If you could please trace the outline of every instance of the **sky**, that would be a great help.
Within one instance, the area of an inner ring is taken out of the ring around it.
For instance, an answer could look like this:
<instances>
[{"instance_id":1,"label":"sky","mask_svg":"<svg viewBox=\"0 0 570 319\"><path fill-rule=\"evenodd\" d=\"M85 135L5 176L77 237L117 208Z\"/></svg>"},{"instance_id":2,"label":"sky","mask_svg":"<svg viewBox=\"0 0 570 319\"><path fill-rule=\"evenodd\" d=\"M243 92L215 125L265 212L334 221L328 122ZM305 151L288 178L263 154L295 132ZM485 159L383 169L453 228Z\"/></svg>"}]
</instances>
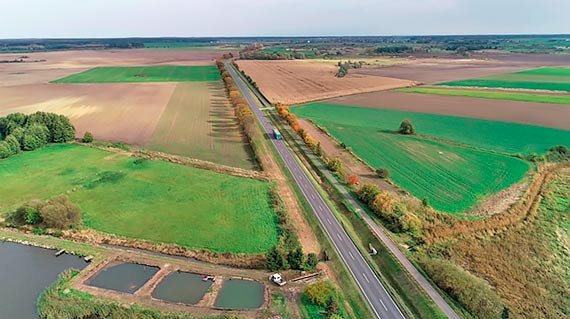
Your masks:
<instances>
[{"instance_id":1,"label":"sky","mask_svg":"<svg viewBox=\"0 0 570 319\"><path fill-rule=\"evenodd\" d=\"M0 38L156 37L279 36L388 35L477 34L570 34L570 0L265 0L76 0L0 0Z\"/></svg>"}]
</instances>

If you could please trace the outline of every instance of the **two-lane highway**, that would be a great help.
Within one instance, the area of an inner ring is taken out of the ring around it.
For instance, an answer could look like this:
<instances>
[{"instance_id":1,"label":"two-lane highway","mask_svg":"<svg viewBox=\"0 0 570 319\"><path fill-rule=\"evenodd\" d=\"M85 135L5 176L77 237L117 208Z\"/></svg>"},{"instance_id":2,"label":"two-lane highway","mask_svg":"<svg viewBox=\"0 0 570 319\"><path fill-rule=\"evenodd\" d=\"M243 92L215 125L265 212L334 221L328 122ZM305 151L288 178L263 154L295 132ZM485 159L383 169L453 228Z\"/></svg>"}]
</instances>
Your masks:
<instances>
[{"instance_id":1,"label":"two-lane highway","mask_svg":"<svg viewBox=\"0 0 570 319\"><path fill-rule=\"evenodd\" d=\"M291 151L282 140L271 139L273 144L306 199L309 203L336 249L351 273L377 317L382 319L405 318L393 300L341 225L293 155ZM251 109L261 124L265 133L271 137L273 126L260 109L254 98L241 77L229 62L225 62L226 68L229 72L248 103Z\"/></svg>"}]
</instances>

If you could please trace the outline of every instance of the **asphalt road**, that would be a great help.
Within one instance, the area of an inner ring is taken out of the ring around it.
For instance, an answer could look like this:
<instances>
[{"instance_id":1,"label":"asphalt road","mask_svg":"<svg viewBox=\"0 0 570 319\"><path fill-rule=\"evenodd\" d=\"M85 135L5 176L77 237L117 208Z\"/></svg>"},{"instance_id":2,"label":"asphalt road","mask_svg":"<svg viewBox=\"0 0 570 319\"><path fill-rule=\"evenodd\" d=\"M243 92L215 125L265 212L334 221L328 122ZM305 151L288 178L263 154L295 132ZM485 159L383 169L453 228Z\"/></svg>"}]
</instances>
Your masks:
<instances>
[{"instance_id":1,"label":"asphalt road","mask_svg":"<svg viewBox=\"0 0 570 319\"><path fill-rule=\"evenodd\" d=\"M282 140L270 139L277 151L318 218L330 239L363 293L377 317L382 319L405 318L393 300L350 238L323 199L304 171L294 157L291 151ZM251 93L243 82L241 78L230 64L226 62L226 68L234 79L236 84L246 99L251 109L261 124L266 134L272 136L273 126L260 109Z\"/></svg>"}]
</instances>

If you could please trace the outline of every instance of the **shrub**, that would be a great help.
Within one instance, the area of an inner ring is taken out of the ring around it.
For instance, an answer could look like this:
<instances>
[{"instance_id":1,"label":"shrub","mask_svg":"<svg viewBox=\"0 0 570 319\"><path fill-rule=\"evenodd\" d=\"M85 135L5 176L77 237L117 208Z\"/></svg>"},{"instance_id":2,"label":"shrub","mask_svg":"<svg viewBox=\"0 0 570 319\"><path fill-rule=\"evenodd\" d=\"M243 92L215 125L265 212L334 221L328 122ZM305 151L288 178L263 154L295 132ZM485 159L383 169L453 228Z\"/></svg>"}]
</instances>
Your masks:
<instances>
[{"instance_id":1,"label":"shrub","mask_svg":"<svg viewBox=\"0 0 570 319\"><path fill-rule=\"evenodd\" d=\"M308 298L311 303L323 307L327 307L327 303L328 303L330 299L336 299L335 291L331 283L327 281L322 281L315 284L309 285L305 290L305 294Z\"/></svg>"},{"instance_id":2,"label":"shrub","mask_svg":"<svg viewBox=\"0 0 570 319\"><path fill-rule=\"evenodd\" d=\"M342 170L343 166L342 161L338 158L333 158L335 159L330 159L327 163L327 165L328 169L334 172L338 172Z\"/></svg>"},{"instance_id":3,"label":"shrub","mask_svg":"<svg viewBox=\"0 0 570 319\"><path fill-rule=\"evenodd\" d=\"M394 207L396 200L393 196L386 192L379 192L374 199L370 204L370 207L374 212L383 217L393 213Z\"/></svg>"},{"instance_id":4,"label":"shrub","mask_svg":"<svg viewBox=\"0 0 570 319\"><path fill-rule=\"evenodd\" d=\"M287 260L290 267L292 269L300 270L302 267L305 261L303 252L301 248L302 247L297 247L297 248L291 251L287 256Z\"/></svg>"},{"instance_id":5,"label":"shrub","mask_svg":"<svg viewBox=\"0 0 570 319\"><path fill-rule=\"evenodd\" d=\"M284 255L277 247L278 246L275 246L270 249L266 255L266 265L267 269L273 272L275 271L284 270L288 269L289 267L288 263Z\"/></svg>"},{"instance_id":6,"label":"shrub","mask_svg":"<svg viewBox=\"0 0 570 319\"><path fill-rule=\"evenodd\" d=\"M353 175L349 177L347 181L349 185L354 185L358 183L358 177Z\"/></svg>"},{"instance_id":7,"label":"shrub","mask_svg":"<svg viewBox=\"0 0 570 319\"><path fill-rule=\"evenodd\" d=\"M316 254L314 253L309 253L307 256L305 263L304 269L310 271L310 270L314 270L318 264L318 258Z\"/></svg>"},{"instance_id":8,"label":"shrub","mask_svg":"<svg viewBox=\"0 0 570 319\"><path fill-rule=\"evenodd\" d=\"M408 135L415 134L415 128L412 123L408 120L403 120L398 131L401 134Z\"/></svg>"},{"instance_id":9,"label":"shrub","mask_svg":"<svg viewBox=\"0 0 570 319\"><path fill-rule=\"evenodd\" d=\"M380 179L386 179L390 177L390 171L386 168L380 168L376 169L376 173Z\"/></svg>"},{"instance_id":10,"label":"shrub","mask_svg":"<svg viewBox=\"0 0 570 319\"><path fill-rule=\"evenodd\" d=\"M371 203L376 197L379 193L380 192L378 186L377 186L373 184L365 184L357 191L357 195L358 199L367 204Z\"/></svg>"},{"instance_id":11,"label":"shrub","mask_svg":"<svg viewBox=\"0 0 570 319\"><path fill-rule=\"evenodd\" d=\"M84 137L83 135L82 142L85 143L89 143L93 142L94 138L93 134L90 132L85 132Z\"/></svg>"},{"instance_id":12,"label":"shrub","mask_svg":"<svg viewBox=\"0 0 570 319\"><path fill-rule=\"evenodd\" d=\"M429 207L429 198L426 197L422 199L422 205L425 207Z\"/></svg>"},{"instance_id":13,"label":"shrub","mask_svg":"<svg viewBox=\"0 0 570 319\"><path fill-rule=\"evenodd\" d=\"M81 210L76 204L72 203L66 195L60 195L49 200L40 205L38 209L40 215L45 225L46 226L51 228L64 229L69 228L73 225L78 224L81 220Z\"/></svg>"}]
</instances>

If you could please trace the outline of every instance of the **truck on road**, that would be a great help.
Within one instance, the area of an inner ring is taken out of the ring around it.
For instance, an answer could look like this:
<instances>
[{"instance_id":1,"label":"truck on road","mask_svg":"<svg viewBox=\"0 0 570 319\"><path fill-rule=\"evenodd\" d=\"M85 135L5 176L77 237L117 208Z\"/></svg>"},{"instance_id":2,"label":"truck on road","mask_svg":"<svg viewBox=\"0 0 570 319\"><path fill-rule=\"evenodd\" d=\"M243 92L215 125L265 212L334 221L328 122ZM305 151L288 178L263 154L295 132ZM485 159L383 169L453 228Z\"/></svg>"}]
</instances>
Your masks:
<instances>
[{"instance_id":1,"label":"truck on road","mask_svg":"<svg viewBox=\"0 0 570 319\"><path fill-rule=\"evenodd\" d=\"M273 138L278 140L281 139L282 139L282 135L281 134L277 129L273 128Z\"/></svg>"}]
</instances>

